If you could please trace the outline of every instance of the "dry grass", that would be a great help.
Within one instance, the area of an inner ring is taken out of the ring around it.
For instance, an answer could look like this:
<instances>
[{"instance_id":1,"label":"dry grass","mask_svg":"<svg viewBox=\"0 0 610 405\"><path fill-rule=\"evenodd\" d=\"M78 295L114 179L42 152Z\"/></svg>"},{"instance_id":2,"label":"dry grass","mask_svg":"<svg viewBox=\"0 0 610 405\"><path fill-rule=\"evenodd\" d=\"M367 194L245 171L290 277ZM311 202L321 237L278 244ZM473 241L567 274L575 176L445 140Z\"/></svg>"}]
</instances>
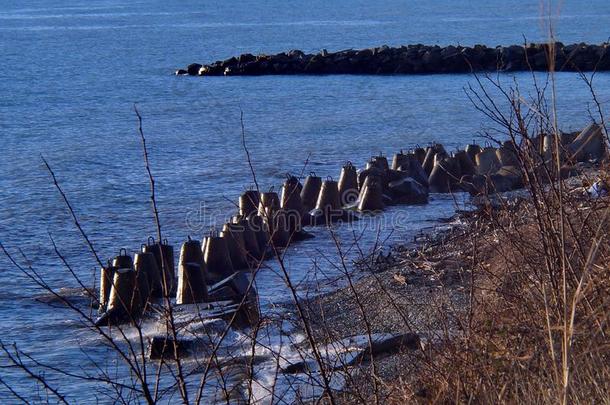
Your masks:
<instances>
[{"instance_id":1,"label":"dry grass","mask_svg":"<svg viewBox=\"0 0 610 405\"><path fill-rule=\"evenodd\" d=\"M610 199L604 198L593 200L573 192L565 183L550 186L534 176L528 184L531 200L494 210L483 211L471 219L469 234L472 238L464 238L462 249L472 260L471 297L468 311L447 311L447 319L457 318L459 327L455 337L431 346L428 359L417 382L403 387L400 395L395 396L396 403L406 400L439 403L610 403L610 327L608 323L610 304L610 243L608 236ZM521 150L523 170L531 170L535 161L529 151ZM600 177L608 177L603 170Z\"/></svg>"}]
</instances>

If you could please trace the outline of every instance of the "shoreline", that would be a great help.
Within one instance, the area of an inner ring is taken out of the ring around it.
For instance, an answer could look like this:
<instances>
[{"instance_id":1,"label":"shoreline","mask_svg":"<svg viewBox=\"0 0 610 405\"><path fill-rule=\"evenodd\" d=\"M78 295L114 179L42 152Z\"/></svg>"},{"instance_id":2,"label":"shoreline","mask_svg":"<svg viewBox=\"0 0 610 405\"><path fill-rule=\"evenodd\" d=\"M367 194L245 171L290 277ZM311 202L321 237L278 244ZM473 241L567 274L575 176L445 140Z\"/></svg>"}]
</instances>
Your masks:
<instances>
[{"instance_id":1,"label":"shoreline","mask_svg":"<svg viewBox=\"0 0 610 405\"><path fill-rule=\"evenodd\" d=\"M375 395L383 402L401 403L407 396L410 401L427 402L435 399L431 396L433 383L426 380L437 371L430 370L438 365L430 360L431 353L437 356L436 362L447 367L443 362L451 362L454 352L447 356L446 351L472 350L462 346L468 341L469 326L463 324L464 320L479 317L471 313L475 307L473 301L480 300L479 305L488 306L493 314L498 303L493 295L480 291L481 286L498 286L498 292L491 289L490 293L518 295L513 278L498 261L502 257L502 236L496 235L498 223L510 218L519 218L520 227L529 226L528 219L532 214L526 206L532 204L532 197L509 192L493 197L502 199L504 204L497 204L490 200L481 203L471 211L457 211L443 230L423 232L423 241L393 247L388 257L369 266L366 274L355 282L306 300L307 316L317 340L321 345L371 336L370 348L361 343L360 354L339 368L345 376L345 386L338 390L339 403L350 403L354 401L372 401ZM587 196L585 184L590 184L603 173L601 167L596 165L583 168L579 175L566 180L567 192L591 210L598 206L597 197ZM291 365L290 373L303 372L307 365ZM513 325L498 325L507 329ZM538 260L533 254L529 259ZM377 387L373 380L380 381ZM490 281L497 277L501 281Z\"/></svg>"},{"instance_id":2,"label":"shoreline","mask_svg":"<svg viewBox=\"0 0 610 405\"><path fill-rule=\"evenodd\" d=\"M351 339L365 338L358 355L345 364L343 372L348 376L346 384L340 391L341 402L370 397L373 393L371 357L375 358L375 377L386 381L417 376L423 352L430 343L438 340L435 334L442 329L442 316L436 309L426 304L433 302L451 302L454 307L465 306L468 292L465 288L470 276L470 271L460 268L467 254L459 239L467 234L473 223L471 219L477 216L477 211L459 212L450 218L439 218L439 222L447 222L443 229L422 228L418 241L392 247L387 256L378 256L358 271L365 274L355 282L344 280L346 285L307 300L303 302L317 342L321 345L332 344ZM304 364L292 364L286 372L293 373L303 371L308 366ZM370 335L373 339L373 356L367 346L366 339Z\"/></svg>"}]
</instances>

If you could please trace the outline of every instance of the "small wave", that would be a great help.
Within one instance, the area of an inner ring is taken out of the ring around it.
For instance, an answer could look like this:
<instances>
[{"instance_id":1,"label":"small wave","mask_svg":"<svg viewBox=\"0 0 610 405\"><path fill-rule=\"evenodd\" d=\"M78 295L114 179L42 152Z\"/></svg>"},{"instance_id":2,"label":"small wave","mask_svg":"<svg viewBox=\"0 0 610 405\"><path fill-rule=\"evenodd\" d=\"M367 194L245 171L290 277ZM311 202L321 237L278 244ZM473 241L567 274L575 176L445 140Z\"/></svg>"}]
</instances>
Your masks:
<instances>
[{"instance_id":1,"label":"small wave","mask_svg":"<svg viewBox=\"0 0 610 405\"><path fill-rule=\"evenodd\" d=\"M60 30L104 30L150 28L163 28L212 29L224 28L247 27L271 27L294 26L309 26L313 27L332 26L373 26L394 24L397 22L389 21L379 21L356 20L352 21L309 21L287 22L251 23L230 23L226 22L218 23L196 23L174 24L158 24L114 25L82 25L78 26L56 25L46 25L15 27L0 27L0 31L37 31Z\"/></svg>"},{"instance_id":2,"label":"small wave","mask_svg":"<svg viewBox=\"0 0 610 405\"><path fill-rule=\"evenodd\" d=\"M55 14L42 14L38 15L18 14L0 14L0 20L27 20L50 19L60 19L83 18L109 18L132 17L136 16L141 17L171 16L205 14L202 12L148 12L144 13L140 12L123 12L119 13L111 12L106 13L77 13Z\"/></svg>"},{"instance_id":3,"label":"small wave","mask_svg":"<svg viewBox=\"0 0 610 405\"><path fill-rule=\"evenodd\" d=\"M83 11L92 10L117 9L123 8L127 8L128 6L113 5L115 6L80 6L58 7L34 8L26 8L16 9L8 11L0 11L0 15L6 15L18 13L25 13L48 12L54 12L62 10L66 11L70 11L85 10Z\"/></svg>"},{"instance_id":4,"label":"small wave","mask_svg":"<svg viewBox=\"0 0 610 405\"><path fill-rule=\"evenodd\" d=\"M542 20L544 21L548 20L549 16L539 15L533 16L525 16L511 17L507 16L489 17L453 17L441 18L440 21L445 22L488 22L507 21L505 22L514 21L538 21ZM610 17L610 14L590 15L592 14L574 14L566 15L560 14L558 15L552 15L549 17L553 20L563 20L587 18L596 18Z\"/></svg>"}]
</instances>

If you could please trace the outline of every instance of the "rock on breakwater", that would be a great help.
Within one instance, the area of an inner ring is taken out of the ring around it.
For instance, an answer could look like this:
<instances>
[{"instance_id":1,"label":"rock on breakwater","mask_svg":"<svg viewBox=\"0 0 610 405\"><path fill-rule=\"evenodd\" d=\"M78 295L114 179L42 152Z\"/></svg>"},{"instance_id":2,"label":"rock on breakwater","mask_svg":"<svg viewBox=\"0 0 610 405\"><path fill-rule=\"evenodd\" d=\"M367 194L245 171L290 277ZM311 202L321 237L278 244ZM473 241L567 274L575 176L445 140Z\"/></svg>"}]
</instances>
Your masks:
<instances>
[{"instance_id":1,"label":"rock on breakwater","mask_svg":"<svg viewBox=\"0 0 610 405\"><path fill-rule=\"evenodd\" d=\"M609 42L600 45L576 44L567 45L558 42L551 44L537 44L488 47L484 45L476 45L472 47L450 45L443 47L437 45L431 46L419 44L397 47L384 46L359 50L350 49L334 52L323 50L316 54L307 54L299 50L293 50L273 55L258 55L246 54L205 65L194 63L176 71L177 75L207 76L252 75L289 75L296 74L309 75L332 74L420 74L443 73L468 73L474 71L546 71L552 65L556 71L601 71L610 70L610 61Z\"/></svg>"}]
</instances>

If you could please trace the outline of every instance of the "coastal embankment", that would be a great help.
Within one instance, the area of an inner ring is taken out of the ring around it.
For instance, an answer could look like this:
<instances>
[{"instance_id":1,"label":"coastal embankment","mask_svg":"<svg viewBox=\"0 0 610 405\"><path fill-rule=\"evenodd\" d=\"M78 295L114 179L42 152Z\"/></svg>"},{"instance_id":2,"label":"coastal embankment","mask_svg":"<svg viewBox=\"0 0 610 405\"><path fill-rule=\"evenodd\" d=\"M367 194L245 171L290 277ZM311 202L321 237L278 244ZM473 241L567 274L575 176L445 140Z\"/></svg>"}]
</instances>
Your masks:
<instances>
[{"instance_id":1,"label":"coastal embankment","mask_svg":"<svg viewBox=\"0 0 610 405\"><path fill-rule=\"evenodd\" d=\"M485 45L475 45L471 47L458 45L445 46L416 44L398 47L383 46L359 50L349 49L330 53L326 49L314 54L308 54L300 50L292 50L272 55L261 54L255 55L248 53L207 64L193 63L182 69L176 71L177 75L205 76L307 75L350 74L412 74L465 73L489 71L545 71L549 70L578 72L585 71L610 71L610 59L609 44L592 45L583 43L566 45L560 42L550 43L489 47Z\"/></svg>"}]
</instances>

